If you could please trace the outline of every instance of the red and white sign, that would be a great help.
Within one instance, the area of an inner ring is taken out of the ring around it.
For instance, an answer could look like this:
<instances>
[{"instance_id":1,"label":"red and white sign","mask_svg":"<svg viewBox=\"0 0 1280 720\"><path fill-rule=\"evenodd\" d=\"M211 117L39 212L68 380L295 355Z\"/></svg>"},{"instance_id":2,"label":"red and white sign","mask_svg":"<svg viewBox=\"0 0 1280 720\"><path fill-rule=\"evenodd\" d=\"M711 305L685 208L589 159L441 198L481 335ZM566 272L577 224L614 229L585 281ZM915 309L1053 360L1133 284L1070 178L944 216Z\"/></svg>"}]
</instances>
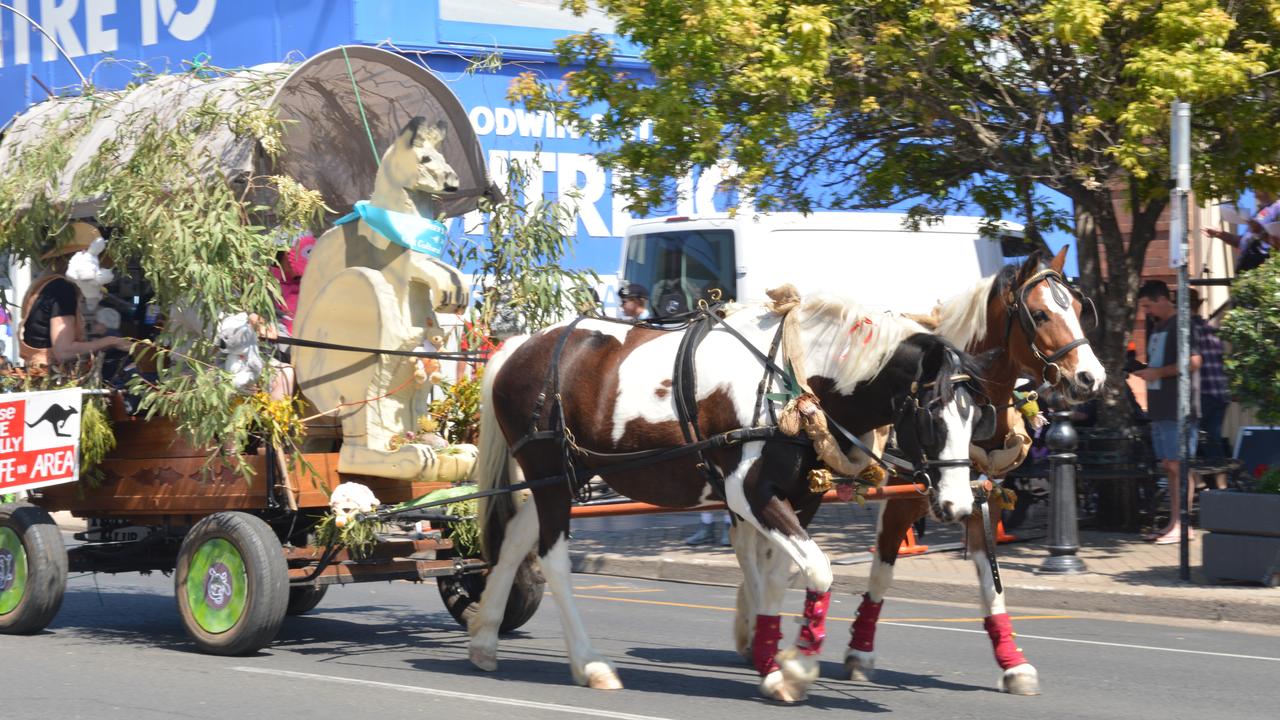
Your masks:
<instances>
[{"instance_id":1,"label":"red and white sign","mask_svg":"<svg viewBox=\"0 0 1280 720\"><path fill-rule=\"evenodd\" d=\"M79 458L81 391L76 389L53 391L0 394L0 495L78 480Z\"/></svg>"}]
</instances>

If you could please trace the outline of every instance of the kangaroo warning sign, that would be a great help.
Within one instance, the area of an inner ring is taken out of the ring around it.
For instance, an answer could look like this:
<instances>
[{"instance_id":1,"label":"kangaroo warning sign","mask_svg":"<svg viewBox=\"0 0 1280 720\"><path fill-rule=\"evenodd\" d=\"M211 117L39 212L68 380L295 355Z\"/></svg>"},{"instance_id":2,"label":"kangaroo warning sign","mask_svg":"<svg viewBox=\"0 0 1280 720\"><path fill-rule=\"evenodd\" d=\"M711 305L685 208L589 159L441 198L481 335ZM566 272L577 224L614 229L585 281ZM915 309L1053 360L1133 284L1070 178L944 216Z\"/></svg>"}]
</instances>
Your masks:
<instances>
[{"instance_id":1,"label":"kangaroo warning sign","mask_svg":"<svg viewBox=\"0 0 1280 720\"><path fill-rule=\"evenodd\" d=\"M76 389L54 391L0 394L0 495L78 480L79 458L81 391Z\"/></svg>"}]
</instances>

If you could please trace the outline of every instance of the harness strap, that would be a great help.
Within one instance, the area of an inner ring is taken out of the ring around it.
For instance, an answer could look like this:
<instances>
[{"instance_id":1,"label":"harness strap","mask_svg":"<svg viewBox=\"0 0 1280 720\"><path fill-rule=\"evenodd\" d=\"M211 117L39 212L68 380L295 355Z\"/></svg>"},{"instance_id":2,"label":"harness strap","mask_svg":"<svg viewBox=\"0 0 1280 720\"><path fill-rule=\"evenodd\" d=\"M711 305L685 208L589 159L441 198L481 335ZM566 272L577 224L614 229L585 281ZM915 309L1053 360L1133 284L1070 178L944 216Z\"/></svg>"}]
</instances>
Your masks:
<instances>
[{"instance_id":1,"label":"harness strap","mask_svg":"<svg viewBox=\"0 0 1280 720\"><path fill-rule=\"evenodd\" d=\"M696 444L703 440L698 416L697 395L696 355L698 348L718 319L713 309L707 308L691 321L681 339L676 356L673 371L673 397L678 421L686 443ZM698 462L696 467L710 485L714 493L724 497L724 476L719 467L712 463L702 451L697 450Z\"/></svg>"},{"instance_id":2,"label":"harness strap","mask_svg":"<svg viewBox=\"0 0 1280 720\"><path fill-rule=\"evenodd\" d=\"M784 442L806 444L804 440L783 435L776 427L764 426L732 430L712 436L696 443L666 448L628 453L597 453L575 445L572 450L584 458L600 461L615 458L622 458L623 462L601 467L591 467L595 474L604 475L625 472L706 450L734 446L756 441ZM546 486L573 479L572 473L567 473L544 477L501 488L495 488L425 503L412 504L414 501L371 513L357 514L357 520L381 519L428 508ZM523 438L520 445L537 440L559 440L563 437L554 431L538 431Z\"/></svg>"},{"instance_id":3,"label":"harness strap","mask_svg":"<svg viewBox=\"0 0 1280 720\"><path fill-rule=\"evenodd\" d=\"M986 492L980 492L981 498L977 498L983 525L983 537L984 547L989 563L995 589L997 593L1002 593L1003 589L996 554L996 543L994 526L992 522L990 509L987 500Z\"/></svg>"},{"instance_id":4,"label":"harness strap","mask_svg":"<svg viewBox=\"0 0 1280 720\"><path fill-rule=\"evenodd\" d=\"M770 423L776 425L777 421L772 402L769 402L768 391L775 374L772 365L766 365L757 392L757 401L753 412L752 425L758 425L763 410L767 408L769 416ZM769 350L768 357L772 359L777 354L782 338L784 325L780 322Z\"/></svg>"}]
</instances>

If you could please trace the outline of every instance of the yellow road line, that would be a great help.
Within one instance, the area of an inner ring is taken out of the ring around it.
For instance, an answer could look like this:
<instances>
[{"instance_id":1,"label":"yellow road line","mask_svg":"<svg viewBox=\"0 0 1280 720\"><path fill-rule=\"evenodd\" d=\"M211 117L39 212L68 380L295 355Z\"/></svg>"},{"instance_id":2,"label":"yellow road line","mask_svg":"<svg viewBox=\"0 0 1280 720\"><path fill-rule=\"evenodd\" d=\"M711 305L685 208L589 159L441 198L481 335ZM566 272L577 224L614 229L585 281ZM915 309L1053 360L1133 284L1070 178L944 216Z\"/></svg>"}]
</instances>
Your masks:
<instances>
[{"instance_id":1,"label":"yellow road line","mask_svg":"<svg viewBox=\"0 0 1280 720\"><path fill-rule=\"evenodd\" d=\"M574 598L600 600L616 602L717 611L724 612L735 612L734 608L719 606L644 599L591 595L575 593ZM909 623L939 622L948 623L982 623L984 618L895 618L883 617L880 622ZM1026 616L1011 616L1010 620L1029 620L1074 619L1071 615L1028 615ZM827 620L851 622L855 619L837 616L828 616ZM801 617L796 613L781 613L786 616Z\"/></svg>"}]
</instances>

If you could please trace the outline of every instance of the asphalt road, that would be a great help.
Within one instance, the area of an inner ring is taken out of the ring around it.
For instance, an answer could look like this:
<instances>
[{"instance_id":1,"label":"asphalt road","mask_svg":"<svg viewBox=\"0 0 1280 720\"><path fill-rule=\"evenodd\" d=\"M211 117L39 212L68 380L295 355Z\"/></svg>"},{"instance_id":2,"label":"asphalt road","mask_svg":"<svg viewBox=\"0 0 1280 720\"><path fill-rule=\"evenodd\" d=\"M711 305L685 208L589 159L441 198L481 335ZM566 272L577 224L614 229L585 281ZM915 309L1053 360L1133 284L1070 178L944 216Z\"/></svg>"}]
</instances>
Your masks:
<instances>
[{"instance_id":1,"label":"asphalt road","mask_svg":"<svg viewBox=\"0 0 1280 720\"><path fill-rule=\"evenodd\" d=\"M491 675L470 668L465 634L445 612L434 588L394 582L334 588L311 615L288 619L276 644L253 657L225 658L196 654L178 622L170 577L130 575L72 577L61 614L47 631L30 637L0 636L0 720L91 718L95 720L405 718L679 718L716 719L837 717L831 713L892 713L909 718L1110 718L1163 720L1167 718L1275 718L1279 704L1280 638L1275 634L1108 618L1014 615L1020 644L1040 671L1044 695L1014 698L994 691L998 673L974 608L894 599L886 608L878 640L881 670L874 684L837 679L855 599L841 598L833 604L821 680L803 707L781 707L756 698L756 675L737 658L728 639L733 595L731 588L576 575L576 597L599 650L617 663L626 691L591 691L571 684L557 617L549 596L532 622L500 644L500 669ZM790 604L798 610L802 597L795 592Z\"/></svg>"}]
</instances>

